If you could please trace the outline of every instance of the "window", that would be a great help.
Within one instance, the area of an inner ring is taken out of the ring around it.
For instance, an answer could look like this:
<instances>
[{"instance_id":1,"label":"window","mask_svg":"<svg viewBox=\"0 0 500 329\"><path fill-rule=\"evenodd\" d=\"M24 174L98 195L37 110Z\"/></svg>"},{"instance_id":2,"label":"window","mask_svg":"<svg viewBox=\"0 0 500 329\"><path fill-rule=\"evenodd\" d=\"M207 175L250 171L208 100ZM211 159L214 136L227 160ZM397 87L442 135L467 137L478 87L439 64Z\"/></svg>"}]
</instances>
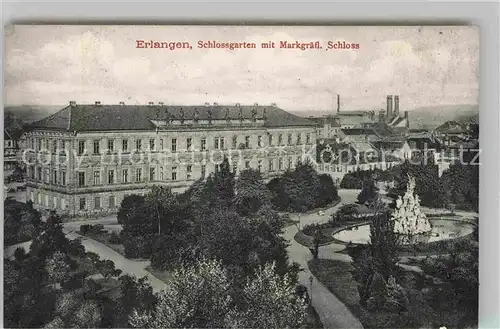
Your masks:
<instances>
[{"instance_id":1,"label":"window","mask_svg":"<svg viewBox=\"0 0 500 329\"><path fill-rule=\"evenodd\" d=\"M66 200L63 198L61 198L61 209L64 209L62 210L66 209Z\"/></svg>"},{"instance_id":2,"label":"window","mask_svg":"<svg viewBox=\"0 0 500 329\"><path fill-rule=\"evenodd\" d=\"M300 133L298 133L297 136L297 145L301 145L302 142L301 139L302 134Z\"/></svg>"},{"instance_id":3,"label":"window","mask_svg":"<svg viewBox=\"0 0 500 329\"><path fill-rule=\"evenodd\" d=\"M86 199L84 198L80 198L79 201L80 210L85 210L86 206Z\"/></svg>"},{"instance_id":4,"label":"window","mask_svg":"<svg viewBox=\"0 0 500 329\"><path fill-rule=\"evenodd\" d=\"M41 139L38 139L36 140L37 144L36 142L37 148L35 149L40 150L42 149L42 144Z\"/></svg>"},{"instance_id":5,"label":"window","mask_svg":"<svg viewBox=\"0 0 500 329\"><path fill-rule=\"evenodd\" d=\"M222 137L220 139L220 149L224 149L225 147L225 139L226 138Z\"/></svg>"},{"instance_id":6,"label":"window","mask_svg":"<svg viewBox=\"0 0 500 329\"><path fill-rule=\"evenodd\" d=\"M128 150L128 140L124 139L123 141L122 139L122 151L127 152Z\"/></svg>"},{"instance_id":7,"label":"window","mask_svg":"<svg viewBox=\"0 0 500 329\"><path fill-rule=\"evenodd\" d=\"M108 140L108 150L111 152L115 151L114 150L114 140Z\"/></svg>"},{"instance_id":8,"label":"window","mask_svg":"<svg viewBox=\"0 0 500 329\"><path fill-rule=\"evenodd\" d=\"M65 186L66 184L66 173L65 171L61 171L61 185Z\"/></svg>"},{"instance_id":9,"label":"window","mask_svg":"<svg viewBox=\"0 0 500 329\"><path fill-rule=\"evenodd\" d=\"M220 164L215 164L215 172L219 172L220 170Z\"/></svg>"},{"instance_id":10,"label":"window","mask_svg":"<svg viewBox=\"0 0 500 329\"><path fill-rule=\"evenodd\" d=\"M206 138L202 138L201 141L201 151L207 150L206 149Z\"/></svg>"},{"instance_id":11,"label":"window","mask_svg":"<svg viewBox=\"0 0 500 329\"><path fill-rule=\"evenodd\" d=\"M187 180L191 179L192 171L192 165L187 165L186 170L186 179L189 179Z\"/></svg>"},{"instance_id":12,"label":"window","mask_svg":"<svg viewBox=\"0 0 500 329\"><path fill-rule=\"evenodd\" d=\"M177 140L176 138L172 138L171 150L172 152L176 152L177 150Z\"/></svg>"},{"instance_id":13,"label":"window","mask_svg":"<svg viewBox=\"0 0 500 329\"><path fill-rule=\"evenodd\" d=\"M85 186L85 172L79 172L78 175L78 185L81 186Z\"/></svg>"},{"instance_id":14,"label":"window","mask_svg":"<svg viewBox=\"0 0 500 329\"><path fill-rule=\"evenodd\" d=\"M269 160L269 171L274 171L274 169L273 160Z\"/></svg>"},{"instance_id":15,"label":"window","mask_svg":"<svg viewBox=\"0 0 500 329\"><path fill-rule=\"evenodd\" d=\"M95 197L94 202L94 209L100 209L101 207L101 201L100 197Z\"/></svg>"},{"instance_id":16,"label":"window","mask_svg":"<svg viewBox=\"0 0 500 329\"><path fill-rule=\"evenodd\" d=\"M155 168L150 168L149 176L149 180L152 181L156 180L155 179Z\"/></svg>"},{"instance_id":17,"label":"window","mask_svg":"<svg viewBox=\"0 0 500 329\"><path fill-rule=\"evenodd\" d=\"M219 137L215 137L214 140L214 147L215 149L219 149Z\"/></svg>"},{"instance_id":18,"label":"window","mask_svg":"<svg viewBox=\"0 0 500 329\"><path fill-rule=\"evenodd\" d=\"M283 138L282 134L279 134L278 139L278 145L282 145L283 142Z\"/></svg>"},{"instance_id":19,"label":"window","mask_svg":"<svg viewBox=\"0 0 500 329\"><path fill-rule=\"evenodd\" d=\"M128 175L128 169L123 169L122 172L122 179L123 183L128 183L129 180Z\"/></svg>"},{"instance_id":20,"label":"window","mask_svg":"<svg viewBox=\"0 0 500 329\"><path fill-rule=\"evenodd\" d=\"M238 166L236 162L235 163L234 162L232 166L233 172L235 175L237 172L237 170Z\"/></svg>"},{"instance_id":21,"label":"window","mask_svg":"<svg viewBox=\"0 0 500 329\"><path fill-rule=\"evenodd\" d=\"M191 150L192 146L192 138L187 138L186 143L187 141L187 150Z\"/></svg>"},{"instance_id":22,"label":"window","mask_svg":"<svg viewBox=\"0 0 500 329\"><path fill-rule=\"evenodd\" d=\"M136 140L136 150L139 151L142 149L142 140L138 140L140 139Z\"/></svg>"},{"instance_id":23,"label":"window","mask_svg":"<svg viewBox=\"0 0 500 329\"><path fill-rule=\"evenodd\" d=\"M154 151L155 149L155 139L150 139L149 144L150 151Z\"/></svg>"},{"instance_id":24,"label":"window","mask_svg":"<svg viewBox=\"0 0 500 329\"><path fill-rule=\"evenodd\" d=\"M42 180L42 169L41 167L37 167L37 180L40 181Z\"/></svg>"},{"instance_id":25,"label":"window","mask_svg":"<svg viewBox=\"0 0 500 329\"><path fill-rule=\"evenodd\" d=\"M83 155L85 151L85 141L79 141L78 148L78 155Z\"/></svg>"},{"instance_id":26,"label":"window","mask_svg":"<svg viewBox=\"0 0 500 329\"><path fill-rule=\"evenodd\" d=\"M57 208L57 197L55 196L53 196L52 204L52 208L55 209Z\"/></svg>"},{"instance_id":27,"label":"window","mask_svg":"<svg viewBox=\"0 0 500 329\"><path fill-rule=\"evenodd\" d=\"M233 136L232 139L232 148L235 149L237 148L237 136Z\"/></svg>"},{"instance_id":28,"label":"window","mask_svg":"<svg viewBox=\"0 0 500 329\"><path fill-rule=\"evenodd\" d=\"M292 158L290 158L292 157L288 158L288 168L291 169L292 167Z\"/></svg>"},{"instance_id":29,"label":"window","mask_svg":"<svg viewBox=\"0 0 500 329\"><path fill-rule=\"evenodd\" d=\"M258 171L261 172L262 172L262 160L259 160L258 163Z\"/></svg>"},{"instance_id":30,"label":"window","mask_svg":"<svg viewBox=\"0 0 500 329\"><path fill-rule=\"evenodd\" d=\"M292 134L288 134L288 145L292 145Z\"/></svg>"},{"instance_id":31,"label":"window","mask_svg":"<svg viewBox=\"0 0 500 329\"><path fill-rule=\"evenodd\" d=\"M311 138L310 133L307 133L306 136L306 144L310 144L311 140Z\"/></svg>"},{"instance_id":32,"label":"window","mask_svg":"<svg viewBox=\"0 0 500 329\"><path fill-rule=\"evenodd\" d=\"M53 170L52 175L52 184L57 184L57 171L55 170Z\"/></svg>"},{"instance_id":33,"label":"window","mask_svg":"<svg viewBox=\"0 0 500 329\"><path fill-rule=\"evenodd\" d=\"M279 171L283 170L283 160L280 158L278 162L278 170L281 170Z\"/></svg>"},{"instance_id":34,"label":"window","mask_svg":"<svg viewBox=\"0 0 500 329\"><path fill-rule=\"evenodd\" d=\"M30 168L30 177L31 179L35 179L36 172L34 171L36 171L34 167L32 165Z\"/></svg>"},{"instance_id":35,"label":"window","mask_svg":"<svg viewBox=\"0 0 500 329\"><path fill-rule=\"evenodd\" d=\"M100 154L100 141L96 140L93 143L93 153L96 154Z\"/></svg>"},{"instance_id":36,"label":"window","mask_svg":"<svg viewBox=\"0 0 500 329\"><path fill-rule=\"evenodd\" d=\"M272 146L273 142L273 137L274 136L270 135L269 134L268 139L269 146Z\"/></svg>"},{"instance_id":37,"label":"window","mask_svg":"<svg viewBox=\"0 0 500 329\"><path fill-rule=\"evenodd\" d=\"M165 180L164 179L163 167L160 167L160 179L159 177L160 181L161 181Z\"/></svg>"},{"instance_id":38,"label":"window","mask_svg":"<svg viewBox=\"0 0 500 329\"><path fill-rule=\"evenodd\" d=\"M262 136L258 136L258 147L262 147L263 146L262 141Z\"/></svg>"},{"instance_id":39,"label":"window","mask_svg":"<svg viewBox=\"0 0 500 329\"><path fill-rule=\"evenodd\" d=\"M115 197L113 196L109 196L109 207L110 209L114 209L115 207Z\"/></svg>"},{"instance_id":40,"label":"window","mask_svg":"<svg viewBox=\"0 0 500 329\"><path fill-rule=\"evenodd\" d=\"M160 139L160 150L163 150L164 148L164 144L163 139Z\"/></svg>"},{"instance_id":41,"label":"window","mask_svg":"<svg viewBox=\"0 0 500 329\"><path fill-rule=\"evenodd\" d=\"M176 181L177 179L177 171L176 173L177 167L172 167L172 172L171 176L173 181Z\"/></svg>"},{"instance_id":42,"label":"window","mask_svg":"<svg viewBox=\"0 0 500 329\"><path fill-rule=\"evenodd\" d=\"M94 171L93 177L94 179L94 185L100 185L100 172L98 171Z\"/></svg>"},{"instance_id":43,"label":"window","mask_svg":"<svg viewBox=\"0 0 500 329\"><path fill-rule=\"evenodd\" d=\"M114 182L114 170L109 170L108 173L108 184L113 184Z\"/></svg>"},{"instance_id":44,"label":"window","mask_svg":"<svg viewBox=\"0 0 500 329\"><path fill-rule=\"evenodd\" d=\"M136 182L141 182L142 180L142 168L136 168Z\"/></svg>"},{"instance_id":45,"label":"window","mask_svg":"<svg viewBox=\"0 0 500 329\"><path fill-rule=\"evenodd\" d=\"M250 136L245 136L245 148L250 148Z\"/></svg>"},{"instance_id":46,"label":"window","mask_svg":"<svg viewBox=\"0 0 500 329\"><path fill-rule=\"evenodd\" d=\"M204 178L205 178L206 172L206 165L202 165L201 168L201 177Z\"/></svg>"},{"instance_id":47,"label":"window","mask_svg":"<svg viewBox=\"0 0 500 329\"><path fill-rule=\"evenodd\" d=\"M250 161L245 161L245 168L248 169L250 168Z\"/></svg>"},{"instance_id":48,"label":"window","mask_svg":"<svg viewBox=\"0 0 500 329\"><path fill-rule=\"evenodd\" d=\"M49 169L45 169L44 172L44 182L48 184L49 182L50 184L50 173Z\"/></svg>"},{"instance_id":49,"label":"window","mask_svg":"<svg viewBox=\"0 0 500 329\"><path fill-rule=\"evenodd\" d=\"M54 140L52 142L52 153L55 154L57 153L57 142L58 141Z\"/></svg>"}]
</instances>

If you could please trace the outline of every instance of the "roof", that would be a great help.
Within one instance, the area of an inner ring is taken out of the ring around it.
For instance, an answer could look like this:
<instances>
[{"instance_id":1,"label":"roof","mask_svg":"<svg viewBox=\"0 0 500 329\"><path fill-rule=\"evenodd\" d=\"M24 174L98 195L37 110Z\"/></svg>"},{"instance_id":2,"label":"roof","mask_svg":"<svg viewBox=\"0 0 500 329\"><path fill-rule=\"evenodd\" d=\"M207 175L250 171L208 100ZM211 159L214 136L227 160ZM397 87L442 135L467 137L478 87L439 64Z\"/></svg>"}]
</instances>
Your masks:
<instances>
[{"instance_id":1,"label":"roof","mask_svg":"<svg viewBox=\"0 0 500 329\"><path fill-rule=\"evenodd\" d=\"M263 119L265 110L266 116L263 126L270 127L297 126L317 126L316 122L289 113L275 106L265 106L261 105L249 106L244 105L238 106L225 105L209 106L202 105L196 106L145 105L76 105L68 106L54 114L29 125L29 128L35 128L77 131L129 130L151 130L156 129L156 125L150 120L164 120L167 115L172 119L178 119L182 117L182 112L187 120L193 119L197 112L199 120L208 120L210 110L212 120L227 119L226 115L235 120L240 118L240 110L243 119L252 119L254 109L258 118Z\"/></svg>"},{"instance_id":2,"label":"roof","mask_svg":"<svg viewBox=\"0 0 500 329\"><path fill-rule=\"evenodd\" d=\"M330 115L324 115L326 116L319 117L315 117L311 116L307 118L311 121L313 121L317 123L317 124L324 125L325 123L329 123L332 127L340 127L340 125L338 121L338 118L336 118Z\"/></svg>"},{"instance_id":3,"label":"roof","mask_svg":"<svg viewBox=\"0 0 500 329\"><path fill-rule=\"evenodd\" d=\"M11 135L8 131L8 130L4 128L4 140L13 140L12 136Z\"/></svg>"},{"instance_id":4,"label":"roof","mask_svg":"<svg viewBox=\"0 0 500 329\"><path fill-rule=\"evenodd\" d=\"M447 134L456 134L465 133L466 129L459 123L455 121L447 121L442 125L436 128L435 131L440 133Z\"/></svg>"}]
</instances>

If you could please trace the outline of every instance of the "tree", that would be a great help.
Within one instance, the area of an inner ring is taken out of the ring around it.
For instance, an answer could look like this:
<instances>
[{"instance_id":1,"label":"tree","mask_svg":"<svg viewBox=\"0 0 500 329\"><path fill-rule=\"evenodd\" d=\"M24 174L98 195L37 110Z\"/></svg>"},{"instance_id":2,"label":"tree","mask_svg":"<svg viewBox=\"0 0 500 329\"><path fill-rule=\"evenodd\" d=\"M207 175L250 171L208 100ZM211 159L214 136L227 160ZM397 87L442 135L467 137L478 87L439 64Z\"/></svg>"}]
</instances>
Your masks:
<instances>
[{"instance_id":1,"label":"tree","mask_svg":"<svg viewBox=\"0 0 500 329\"><path fill-rule=\"evenodd\" d=\"M54 286L58 283L63 283L69 276L70 269L70 265L68 264L68 260L66 255L59 251L56 251L51 257L46 260L45 267L48 274L49 280Z\"/></svg>"},{"instance_id":2,"label":"tree","mask_svg":"<svg viewBox=\"0 0 500 329\"><path fill-rule=\"evenodd\" d=\"M360 192L357 197L358 203L361 204L370 203L374 201L378 196L378 189L375 185L375 182L371 179L369 180L364 182L362 190Z\"/></svg>"},{"instance_id":3,"label":"tree","mask_svg":"<svg viewBox=\"0 0 500 329\"><path fill-rule=\"evenodd\" d=\"M169 213L174 212L179 206L176 197L172 192L170 188L166 187L157 186L153 186L150 193L146 194L145 200L152 212L156 214L156 221L158 229L158 235L162 234L161 233L162 220L166 217L168 218Z\"/></svg>"},{"instance_id":4,"label":"tree","mask_svg":"<svg viewBox=\"0 0 500 329\"><path fill-rule=\"evenodd\" d=\"M326 206L335 200L339 200L338 192L336 187L331 176L327 174L322 174L318 176L320 185L319 186L318 199L317 206L320 207Z\"/></svg>"},{"instance_id":5,"label":"tree","mask_svg":"<svg viewBox=\"0 0 500 329\"><path fill-rule=\"evenodd\" d=\"M119 289L120 293L116 303L115 312L116 318L115 323L117 328L124 328L128 327L128 323L129 317L134 310L147 313L154 311L157 301L156 297L151 286L148 282L147 276L137 279L133 276L131 276L126 274L119 277Z\"/></svg>"},{"instance_id":6,"label":"tree","mask_svg":"<svg viewBox=\"0 0 500 329\"><path fill-rule=\"evenodd\" d=\"M151 233L155 232L156 225L152 222L150 209L148 206L144 197L137 195L129 195L123 199L117 215L118 222L122 225L124 231L135 235L138 234Z\"/></svg>"},{"instance_id":7,"label":"tree","mask_svg":"<svg viewBox=\"0 0 500 329\"><path fill-rule=\"evenodd\" d=\"M236 195L234 201L234 203L236 210L240 215L245 216L256 213L262 206L270 202L270 194L265 185L259 171L252 169L248 169L241 172L236 182Z\"/></svg>"},{"instance_id":8,"label":"tree","mask_svg":"<svg viewBox=\"0 0 500 329\"><path fill-rule=\"evenodd\" d=\"M232 315L232 327L239 328L264 328L268 329L281 328L296 328L301 327L305 320L307 313L307 305L304 299L296 294L296 287L287 275L281 276L276 273L274 264L267 264L256 271L255 278L247 283L244 289L241 297L243 302L243 310L237 313Z\"/></svg>"},{"instance_id":9,"label":"tree","mask_svg":"<svg viewBox=\"0 0 500 329\"><path fill-rule=\"evenodd\" d=\"M141 328L226 328L227 316L231 309L232 300L230 296L231 284L223 267L219 262L211 260L203 260L194 267L182 268L174 272L172 279L166 289L159 293L156 306L154 312L146 312L134 311L130 318L129 322L132 327Z\"/></svg>"},{"instance_id":10,"label":"tree","mask_svg":"<svg viewBox=\"0 0 500 329\"><path fill-rule=\"evenodd\" d=\"M99 272L106 280L110 278L111 277L118 277L123 272L119 269L115 269L115 263L110 260L103 260L98 262L97 267Z\"/></svg>"}]
</instances>

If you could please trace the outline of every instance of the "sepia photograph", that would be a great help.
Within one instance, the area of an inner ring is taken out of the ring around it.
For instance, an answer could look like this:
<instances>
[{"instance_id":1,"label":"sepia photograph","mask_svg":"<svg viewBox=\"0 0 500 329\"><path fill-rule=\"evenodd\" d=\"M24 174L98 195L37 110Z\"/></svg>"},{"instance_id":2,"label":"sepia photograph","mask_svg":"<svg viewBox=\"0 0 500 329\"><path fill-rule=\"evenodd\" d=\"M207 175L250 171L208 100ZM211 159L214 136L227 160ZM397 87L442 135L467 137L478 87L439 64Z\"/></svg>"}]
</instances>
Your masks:
<instances>
[{"instance_id":1,"label":"sepia photograph","mask_svg":"<svg viewBox=\"0 0 500 329\"><path fill-rule=\"evenodd\" d=\"M4 28L4 247L4 328L333 328L346 329L405 328L478 329L479 256L479 28L465 25L382 26L184 25L11 25Z\"/></svg>"}]
</instances>

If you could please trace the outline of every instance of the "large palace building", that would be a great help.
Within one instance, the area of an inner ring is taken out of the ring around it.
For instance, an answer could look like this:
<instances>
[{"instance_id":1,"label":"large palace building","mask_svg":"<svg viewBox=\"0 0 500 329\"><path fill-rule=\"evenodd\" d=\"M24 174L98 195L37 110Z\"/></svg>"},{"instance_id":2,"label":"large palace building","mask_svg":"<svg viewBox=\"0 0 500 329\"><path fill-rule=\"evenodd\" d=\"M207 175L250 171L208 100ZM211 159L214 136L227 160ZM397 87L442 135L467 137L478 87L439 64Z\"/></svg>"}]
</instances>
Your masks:
<instances>
[{"instance_id":1,"label":"large palace building","mask_svg":"<svg viewBox=\"0 0 500 329\"><path fill-rule=\"evenodd\" d=\"M53 209L62 214L72 216L93 216L116 212L123 198L131 194L146 194L153 185L169 186L175 191L182 191L194 182L217 170L224 157L228 158L232 169L236 174L244 168L253 168L262 172L264 178L270 178L294 166L307 150L316 144L316 123L304 118L295 116L279 108L274 104L267 106L255 104L250 106L237 104L230 106L209 103L199 106L174 106L151 103L147 105L104 105L99 102L89 105L80 105L72 101L68 106L56 113L32 124L23 137L23 157L27 164L28 186L27 197L39 209Z\"/></svg>"}]
</instances>

